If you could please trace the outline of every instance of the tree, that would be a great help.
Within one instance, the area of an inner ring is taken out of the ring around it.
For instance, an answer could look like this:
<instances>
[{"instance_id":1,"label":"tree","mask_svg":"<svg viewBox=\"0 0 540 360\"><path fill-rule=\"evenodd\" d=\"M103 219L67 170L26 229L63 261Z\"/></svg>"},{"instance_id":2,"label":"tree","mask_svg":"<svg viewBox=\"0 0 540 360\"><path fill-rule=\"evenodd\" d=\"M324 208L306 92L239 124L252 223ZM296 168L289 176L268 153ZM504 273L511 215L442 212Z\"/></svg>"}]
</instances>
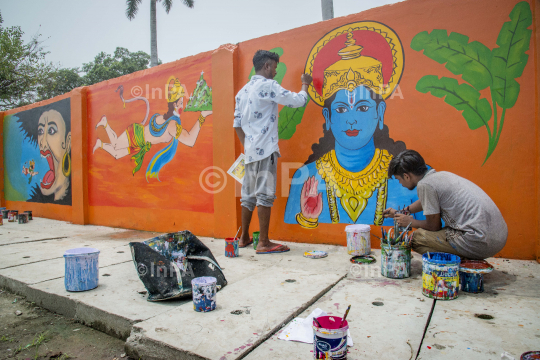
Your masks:
<instances>
[{"instance_id":1,"label":"tree","mask_svg":"<svg viewBox=\"0 0 540 360\"><path fill-rule=\"evenodd\" d=\"M169 13L172 6L173 0L150 0L150 17L151 39L151 59L150 66L152 67L158 65L157 42L156 14L156 2L160 1L163 5L167 14ZM126 14L129 20L133 20L138 10L139 5L143 0L126 0L127 5ZM194 0L182 0L182 1L186 7L193 8L194 4Z\"/></svg>"},{"instance_id":2,"label":"tree","mask_svg":"<svg viewBox=\"0 0 540 360\"><path fill-rule=\"evenodd\" d=\"M8 28L2 27L3 20L0 13L0 110L6 110L34 102L36 97L36 89L39 83L48 78L54 69L53 64L44 60L47 53L43 49L39 40L40 34L34 35L27 44L21 39L24 33L19 26L15 26Z\"/></svg>"},{"instance_id":3,"label":"tree","mask_svg":"<svg viewBox=\"0 0 540 360\"><path fill-rule=\"evenodd\" d=\"M95 58L93 62L83 64L82 71L86 73L84 77L85 81L85 85L91 85L103 81L114 78L148 68L148 64L150 60L150 56L143 51L131 52L127 48L117 47L113 55L112 56L103 52L99 53Z\"/></svg>"},{"instance_id":4,"label":"tree","mask_svg":"<svg viewBox=\"0 0 540 360\"><path fill-rule=\"evenodd\" d=\"M75 88L86 85L84 77L80 76L80 72L79 68L59 68L52 72L49 77L43 79L37 87L37 100L40 101L44 100L67 93Z\"/></svg>"}]
</instances>

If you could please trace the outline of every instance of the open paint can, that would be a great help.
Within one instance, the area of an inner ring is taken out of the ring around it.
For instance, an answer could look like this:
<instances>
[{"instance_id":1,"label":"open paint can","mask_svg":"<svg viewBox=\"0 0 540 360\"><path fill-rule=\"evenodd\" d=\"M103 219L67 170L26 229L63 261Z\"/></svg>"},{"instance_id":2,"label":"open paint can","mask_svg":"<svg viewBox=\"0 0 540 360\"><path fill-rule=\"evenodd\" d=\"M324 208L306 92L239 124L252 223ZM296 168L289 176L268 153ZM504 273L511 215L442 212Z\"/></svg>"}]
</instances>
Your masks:
<instances>
[{"instance_id":1,"label":"open paint can","mask_svg":"<svg viewBox=\"0 0 540 360\"><path fill-rule=\"evenodd\" d=\"M7 221L10 210L4 209L0 212L2 212L2 216L4 220L5 218Z\"/></svg>"},{"instance_id":2,"label":"open paint can","mask_svg":"<svg viewBox=\"0 0 540 360\"><path fill-rule=\"evenodd\" d=\"M535 360L540 359L540 351L528 351L530 352L523 353L520 358L520 360Z\"/></svg>"},{"instance_id":3,"label":"open paint can","mask_svg":"<svg viewBox=\"0 0 540 360\"><path fill-rule=\"evenodd\" d=\"M25 211L26 214L28 214L28 218L29 222L31 220L33 220L32 213L32 211Z\"/></svg>"},{"instance_id":4,"label":"open paint can","mask_svg":"<svg viewBox=\"0 0 540 360\"><path fill-rule=\"evenodd\" d=\"M347 236L347 250L349 255L355 256L362 255L366 255L370 254L371 250L371 244L370 231L371 229L369 225L358 224L356 225L349 225L345 227L345 231Z\"/></svg>"},{"instance_id":5,"label":"open paint can","mask_svg":"<svg viewBox=\"0 0 540 360\"><path fill-rule=\"evenodd\" d=\"M411 271L411 248L407 246L390 246L381 242L381 274L386 277L390 278L399 279L410 277Z\"/></svg>"},{"instance_id":6,"label":"open paint can","mask_svg":"<svg viewBox=\"0 0 540 360\"><path fill-rule=\"evenodd\" d=\"M342 319L341 317L333 316L322 316L317 318L317 320L321 326L320 328L313 320L312 326L314 334L314 359L347 359L347 340L348 322L346 321L341 326Z\"/></svg>"},{"instance_id":7,"label":"open paint can","mask_svg":"<svg viewBox=\"0 0 540 360\"><path fill-rule=\"evenodd\" d=\"M28 214L24 213L22 213L18 215L18 223L20 224L24 224L28 223Z\"/></svg>"},{"instance_id":8,"label":"open paint can","mask_svg":"<svg viewBox=\"0 0 540 360\"><path fill-rule=\"evenodd\" d=\"M0 214L0 225L3 225L3 216L4 215Z\"/></svg>"},{"instance_id":9,"label":"open paint can","mask_svg":"<svg viewBox=\"0 0 540 360\"><path fill-rule=\"evenodd\" d=\"M216 309L217 278L211 277L205 276L207 277L201 277L195 278L191 281L193 298L194 310L198 312L208 312Z\"/></svg>"},{"instance_id":10,"label":"open paint can","mask_svg":"<svg viewBox=\"0 0 540 360\"><path fill-rule=\"evenodd\" d=\"M226 238L225 241L225 256L228 257L238 257L239 255L239 246L238 248L239 242L239 238Z\"/></svg>"},{"instance_id":11,"label":"open paint can","mask_svg":"<svg viewBox=\"0 0 540 360\"><path fill-rule=\"evenodd\" d=\"M16 218L16 215L14 211L9 211L8 214L8 222L15 222Z\"/></svg>"},{"instance_id":12,"label":"open paint can","mask_svg":"<svg viewBox=\"0 0 540 360\"><path fill-rule=\"evenodd\" d=\"M493 271L493 266L485 261L483 260L466 260L461 262L459 271L460 277L461 290L465 292L474 293L479 293L484 291L484 280L483 275L492 271Z\"/></svg>"},{"instance_id":13,"label":"open paint can","mask_svg":"<svg viewBox=\"0 0 540 360\"><path fill-rule=\"evenodd\" d=\"M254 250L256 250L258 245L259 241L260 232L258 231L254 232L253 233L252 239L253 241L253 246Z\"/></svg>"},{"instance_id":14,"label":"open paint can","mask_svg":"<svg viewBox=\"0 0 540 360\"><path fill-rule=\"evenodd\" d=\"M459 256L447 253L438 252L422 254L422 263L423 275L422 273L423 287L422 292L426 297L442 300L451 300L458 297L459 285L459 269L461 260Z\"/></svg>"},{"instance_id":15,"label":"open paint can","mask_svg":"<svg viewBox=\"0 0 540 360\"><path fill-rule=\"evenodd\" d=\"M67 291L74 291L74 292L90 290L95 288L98 286L99 274L99 250L92 248L75 248L66 251L64 254L65 262L65 287Z\"/></svg>"}]
</instances>

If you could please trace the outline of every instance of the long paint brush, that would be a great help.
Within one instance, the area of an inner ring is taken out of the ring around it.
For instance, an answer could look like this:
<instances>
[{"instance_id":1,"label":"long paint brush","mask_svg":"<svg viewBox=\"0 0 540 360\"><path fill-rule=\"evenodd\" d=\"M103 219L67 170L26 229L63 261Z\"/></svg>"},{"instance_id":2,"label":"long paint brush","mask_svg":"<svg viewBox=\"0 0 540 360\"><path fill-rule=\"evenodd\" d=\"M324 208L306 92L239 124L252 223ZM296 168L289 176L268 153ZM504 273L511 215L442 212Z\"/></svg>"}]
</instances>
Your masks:
<instances>
[{"instance_id":1,"label":"long paint brush","mask_svg":"<svg viewBox=\"0 0 540 360\"><path fill-rule=\"evenodd\" d=\"M237 238L237 236L240 230L241 226L240 226L234 238L235 241Z\"/></svg>"},{"instance_id":2,"label":"long paint brush","mask_svg":"<svg viewBox=\"0 0 540 360\"><path fill-rule=\"evenodd\" d=\"M349 305L345 313L341 323L340 325L340 329L342 327L350 310L351 306L352 305Z\"/></svg>"}]
</instances>

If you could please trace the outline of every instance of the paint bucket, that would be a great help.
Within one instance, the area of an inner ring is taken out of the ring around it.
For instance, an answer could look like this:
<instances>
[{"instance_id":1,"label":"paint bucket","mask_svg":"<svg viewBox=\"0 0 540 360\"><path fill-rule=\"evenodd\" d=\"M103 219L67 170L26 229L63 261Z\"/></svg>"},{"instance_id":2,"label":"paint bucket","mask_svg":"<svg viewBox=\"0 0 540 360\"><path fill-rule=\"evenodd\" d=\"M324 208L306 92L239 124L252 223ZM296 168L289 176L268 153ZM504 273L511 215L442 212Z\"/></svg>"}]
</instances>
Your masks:
<instances>
[{"instance_id":1,"label":"paint bucket","mask_svg":"<svg viewBox=\"0 0 540 360\"><path fill-rule=\"evenodd\" d=\"M254 232L253 233L253 238L252 236L253 242L253 247L256 251L259 241L260 232L258 231Z\"/></svg>"},{"instance_id":2,"label":"paint bucket","mask_svg":"<svg viewBox=\"0 0 540 360\"><path fill-rule=\"evenodd\" d=\"M18 216L19 214L18 210L11 210L11 211L13 215L13 221L17 221L18 220Z\"/></svg>"},{"instance_id":3,"label":"paint bucket","mask_svg":"<svg viewBox=\"0 0 540 360\"><path fill-rule=\"evenodd\" d=\"M390 278L399 279L410 277L411 269L411 248L406 246L396 246L392 247L387 244L381 243L381 274L386 277Z\"/></svg>"},{"instance_id":4,"label":"paint bucket","mask_svg":"<svg viewBox=\"0 0 540 360\"><path fill-rule=\"evenodd\" d=\"M442 300L451 300L458 297L459 285L459 269L461 260L459 256L447 253L437 252L432 253L427 253L422 256L422 266L423 272L422 276L423 286L422 292L426 297Z\"/></svg>"},{"instance_id":5,"label":"paint bucket","mask_svg":"<svg viewBox=\"0 0 540 360\"><path fill-rule=\"evenodd\" d=\"M15 222L15 213L13 211L9 211L8 214L8 222Z\"/></svg>"},{"instance_id":6,"label":"paint bucket","mask_svg":"<svg viewBox=\"0 0 540 360\"><path fill-rule=\"evenodd\" d=\"M217 280L215 277L204 276L206 277L200 277L194 278L191 282L192 286L193 302L194 310L198 312L208 312L216 309L216 304Z\"/></svg>"},{"instance_id":7,"label":"paint bucket","mask_svg":"<svg viewBox=\"0 0 540 360\"><path fill-rule=\"evenodd\" d=\"M4 215L0 214L0 226L3 225L3 216Z\"/></svg>"},{"instance_id":8,"label":"paint bucket","mask_svg":"<svg viewBox=\"0 0 540 360\"><path fill-rule=\"evenodd\" d=\"M348 254L354 256L363 255L367 255L371 253L370 231L371 229L369 225L358 224L356 225L350 225L345 227L345 231L347 235L347 246Z\"/></svg>"},{"instance_id":9,"label":"paint bucket","mask_svg":"<svg viewBox=\"0 0 540 360\"><path fill-rule=\"evenodd\" d=\"M479 293L484 291L483 275L492 271L493 270L493 266L483 260L466 260L461 262L459 271L460 277L461 290L465 292L474 293Z\"/></svg>"},{"instance_id":10,"label":"paint bucket","mask_svg":"<svg viewBox=\"0 0 540 360\"><path fill-rule=\"evenodd\" d=\"M2 215L3 219L8 219L8 217L10 210L4 209L2 211Z\"/></svg>"},{"instance_id":11,"label":"paint bucket","mask_svg":"<svg viewBox=\"0 0 540 360\"><path fill-rule=\"evenodd\" d=\"M68 250L64 253L65 263L65 287L67 291L84 291L93 289L98 286L99 266L99 250L92 248L76 248Z\"/></svg>"},{"instance_id":12,"label":"paint bucket","mask_svg":"<svg viewBox=\"0 0 540 360\"><path fill-rule=\"evenodd\" d=\"M521 355L520 360L533 360L540 359L540 351L530 351L525 353L524 353Z\"/></svg>"},{"instance_id":13,"label":"paint bucket","mask_svg":"<svg viewBox=\"0 0 540 360\"><path fill-rule=\"evenodd\" d=\"M314 334L314 359L347 359L347 339L348 323L346 320L341 328L342 317L332 316L322 316L316 318L322 327L318 327L314 320L312 326Z\"/></svg>"},{"instance_id":14,"label":"paint bucket","mask_svg":"<svg viewBox=\"0 0 540 360\"><path fill-rule=\"evenodd\" d=\"M33 220L32 211L25 211L26 214L28 214L28 218L29 222L31 220Z\"/></svg>"},{"instance_id":15,"label":"paint bucket","mask_svg":"<svg viewBox=\"0 0 540 360\"><path fill-rule=\"evenodd\" d=\"M239 246L238 248L239 242L239 238L226 238L225 241L225 256L228 257L238 257L239 255Z\"/></svg>"},{"instance_id":16,"label":"paint bucket","mask_svg":"<svg viewBox=\"0 0 540 360\"><path fill-rule=\"evenodd\" d=\"M24 224L28 223L28 214L24 213L22 213L18 215L18 223L20 224Z\"/></svg>"}]
</instances>

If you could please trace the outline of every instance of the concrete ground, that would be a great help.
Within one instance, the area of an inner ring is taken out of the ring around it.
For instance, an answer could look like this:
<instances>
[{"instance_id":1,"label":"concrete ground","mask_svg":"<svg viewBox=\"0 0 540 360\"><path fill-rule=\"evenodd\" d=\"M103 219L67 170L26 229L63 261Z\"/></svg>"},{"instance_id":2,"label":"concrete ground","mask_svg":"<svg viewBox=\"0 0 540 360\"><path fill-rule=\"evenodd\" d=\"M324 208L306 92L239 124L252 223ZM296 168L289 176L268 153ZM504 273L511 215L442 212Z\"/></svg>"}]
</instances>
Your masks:
<instances>
[{"instance_id":1,"label":"concrete ground","mask_svg":"<svg viewBox=\"0 0 540 360\"><path fill-rule=\"evenodd\" d=\"M347 306L352 305L348 318L354 345L349 348L349 359L369 359L384 358L415 359L434 300L422 296L421 259L416 253L412 262L412 277L400 280L380 276L380 251L372 251L378 262L371 265L352 265L345 248L337 246L289 243L292 250L284 254L256 255L253 248L240 249L240 258L225 258L223 239L199 238L210 248L223 270L229 284L217 293L217 310L207 313L194 312L191 299L148 303L144 286L137 275L128 244L133 241L142 241L158 234L96 226L80 226L58 221L37 218L28 224L5 223L0 228L0 287L25 296L38 305L126 341L126 351L130 357L145 359L304 359L312 357L313 345L279 340L279 332L295 317L304 318L317 307L331 314L342 316ZM485 276L485 292L481 294L460 293L459 298L451 301L437 301L418 359L499 359L504 351L517 359L523 352L540 349L540 320L537 314L540 303L540 263L494 258L487 260L495 266L495 271ZM79 293L67 292L64 287L64 251L76 247L94 247L100 250L100 276L98 289ZM308 250L324 250L330 254L327 258L314 260L301 256Z\"/></svg>"}]
</instances>

